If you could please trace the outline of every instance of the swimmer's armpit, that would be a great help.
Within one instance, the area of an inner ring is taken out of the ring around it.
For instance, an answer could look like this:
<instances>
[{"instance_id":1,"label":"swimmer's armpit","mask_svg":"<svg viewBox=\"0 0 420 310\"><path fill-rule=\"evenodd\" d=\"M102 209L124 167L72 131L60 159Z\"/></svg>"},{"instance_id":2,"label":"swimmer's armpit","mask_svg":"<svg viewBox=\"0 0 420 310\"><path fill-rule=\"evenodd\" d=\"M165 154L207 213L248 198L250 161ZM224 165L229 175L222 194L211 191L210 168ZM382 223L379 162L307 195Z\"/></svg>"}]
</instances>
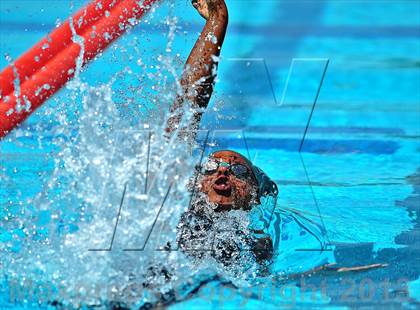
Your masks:
<instances>
[{"instance_id":1,"label":"swimmer's armpit","mask_svg":"<svg viewBox=\"0 0 420 310\"><path fill-rule=\"evenodd\" d=\"M178 95L174 103L171 108L171 116L167 123L167 132L171 132L176 129L182 116L183 105L186 100L191 102L194 108L206 108L212 95L215 78L217 74L218 60L228 24L228 11L226 6L224 0L193 0L192 3L197 10L207 21L189 56L185 65L181 81L182 93ZM199 122L202 113L198 112L194 115L193 122Z\"/></svg>"}]
</instances>

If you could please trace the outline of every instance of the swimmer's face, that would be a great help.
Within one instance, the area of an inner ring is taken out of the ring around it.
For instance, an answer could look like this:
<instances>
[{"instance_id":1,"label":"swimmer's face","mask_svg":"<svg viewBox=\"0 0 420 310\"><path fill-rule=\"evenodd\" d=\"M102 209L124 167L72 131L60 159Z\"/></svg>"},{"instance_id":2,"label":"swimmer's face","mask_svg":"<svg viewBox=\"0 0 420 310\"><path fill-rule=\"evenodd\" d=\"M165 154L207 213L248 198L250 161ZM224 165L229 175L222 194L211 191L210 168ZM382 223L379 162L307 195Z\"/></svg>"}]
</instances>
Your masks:
<instances>
[{"instance_id":1,"label":"swimmer's face","mask_svg":"<svg viewBox=\"0 0 420 310\"><path fill-rule=\"evenodd\" d=\"M218 211L222 211L234 209L249 209L253 197L252 192L256 190L256 183L255 178L249 165L243 156L235 152L229 151L221 151L212 154L204 166L204 170L200 185L200 191L206 194L210 202L219 205Z\"/></svg>"}]
</instances>

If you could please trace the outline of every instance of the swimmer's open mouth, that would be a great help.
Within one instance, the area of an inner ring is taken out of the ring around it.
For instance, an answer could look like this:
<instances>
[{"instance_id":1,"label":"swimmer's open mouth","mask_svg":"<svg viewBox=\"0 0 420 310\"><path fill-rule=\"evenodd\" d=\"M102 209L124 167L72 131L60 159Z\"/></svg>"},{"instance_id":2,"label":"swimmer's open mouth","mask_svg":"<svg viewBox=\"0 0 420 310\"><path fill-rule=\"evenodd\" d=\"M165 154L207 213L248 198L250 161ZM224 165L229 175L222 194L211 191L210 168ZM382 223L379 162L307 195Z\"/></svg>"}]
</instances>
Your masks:
<instances>
[{"instance_id":1,"label":"swimmer's open mouth","mask_svg":"<svg viewBox=\"0 0 420 310\"><path fill-rule=\"evenodd\" d=\"M214 183L213 186L214 191L218 194L224 196L230 196L231 194L232 187L231 186L228 182L228 178L227 177L222 175L223 176L218 177Z\"/></svg>"}]
</instances>

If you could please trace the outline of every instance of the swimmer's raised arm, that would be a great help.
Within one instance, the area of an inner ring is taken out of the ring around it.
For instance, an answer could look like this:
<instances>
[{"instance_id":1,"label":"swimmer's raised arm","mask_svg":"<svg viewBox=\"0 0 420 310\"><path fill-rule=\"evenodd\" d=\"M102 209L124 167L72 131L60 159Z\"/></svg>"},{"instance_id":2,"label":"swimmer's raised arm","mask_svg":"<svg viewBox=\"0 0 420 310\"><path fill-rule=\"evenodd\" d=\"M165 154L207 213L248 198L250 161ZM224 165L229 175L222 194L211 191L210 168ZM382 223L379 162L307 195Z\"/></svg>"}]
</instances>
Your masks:
<instances>
[{"instance_id":1,"label":"swimmer's raised arm","mask_svg":"<svg viewBox=\"0 0 420 310\"><path fill-rule=\"evenodd\" d=\"M185 92L185 97L201 108L207 107L209 101L213 90L214 80L217 73L218 59L225 35L228 22L228 12L224 0L193 0L193 5L197 10L206 20L205 26L195 44L187 60L181 82Z\"/></svg>"},{"instance_id":2,"label":"swimmer's raised arm","mask_svg":"<svg viewBox=\"0 0 420 310\"><path fill-rule=\"evenodd\" d=\"M188 101L192 103L192 108L206 108L212 95L215 78L217 74L218 59L225 35L228 22L228 12L224 0L193 0L192 4L202 17L206 19L206 24L195 44L186 62L181 80L182 94L178 94L177 98L171 108L172 115L168 121L166 131L171 132L177 128L181 119L184 101ZM197 127L202 113L196 112L193 121Z\"/></svg>"}]
</instances>

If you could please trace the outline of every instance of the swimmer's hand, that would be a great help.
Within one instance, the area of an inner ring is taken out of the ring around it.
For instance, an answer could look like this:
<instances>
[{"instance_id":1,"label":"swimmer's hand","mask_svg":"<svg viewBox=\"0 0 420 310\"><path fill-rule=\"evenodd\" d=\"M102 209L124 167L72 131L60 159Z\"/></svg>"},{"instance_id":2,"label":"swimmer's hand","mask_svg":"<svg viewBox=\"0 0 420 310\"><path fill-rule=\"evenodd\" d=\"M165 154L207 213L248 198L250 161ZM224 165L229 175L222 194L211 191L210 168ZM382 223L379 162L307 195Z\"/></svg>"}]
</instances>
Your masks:
<instances>
[{"instance_id":1,"label":"swimmer's hand","mask_svg":"<svg viewBox=\"0 0 420 310\"><path fill-rule=\"evenodd\" d=\"M224 0L192 0L192 4L194 8L198 11L201 16L207 20L212 16L216 16L221 13L227 12L227 9Z\"/></svg>"}]
</instances>

